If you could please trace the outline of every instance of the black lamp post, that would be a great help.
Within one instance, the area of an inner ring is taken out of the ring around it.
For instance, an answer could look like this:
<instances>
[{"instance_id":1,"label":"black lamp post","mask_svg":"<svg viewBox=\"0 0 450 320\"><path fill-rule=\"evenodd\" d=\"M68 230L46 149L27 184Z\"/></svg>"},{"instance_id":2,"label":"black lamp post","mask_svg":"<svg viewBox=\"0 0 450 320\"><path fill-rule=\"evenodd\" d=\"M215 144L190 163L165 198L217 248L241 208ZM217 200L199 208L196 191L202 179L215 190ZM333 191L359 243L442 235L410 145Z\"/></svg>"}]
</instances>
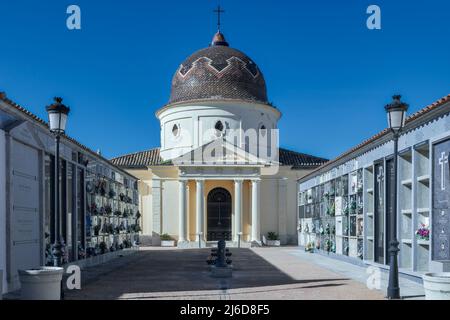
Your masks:
<instances>
[{"instance_id":1,"label":"black lamp post","mask_svg":"<svg viewBox=\"0 0 450 320\"><path fill-rule=\"evenodd\" d=\"M390 219L389 223L390 229L390 233L389 255L390 259L389 266L390 266L389 273L389 281L387 291L387 299L400 299L400 292L398 272L398 261L399 243L397 239L397 180L398 160L397 162L398 154L398 139L401 131L405 124L406 112L408 109L408 104L401 102L401 95L395 95L392 102L385 107L387 114L389 126L393 134L394 146L394 173L395 181L393 185L393 209L390 215Z\"/></svg>"},{"instance_id":2,"label":"black lamp post","mask_svg":"<svg viewBox=\"0 0 450 320\"><path fill-rule=\"evenodd\" d=\"M64 134L66 125L67 117L69 113L70 109L66 106L62 104L62 98L56 97L54 99L54 103L46 108L49 118L49 123L50 131L54 134L55 138L55 186L54 184L55 192L55 224L54 228L55 234L54 242L52 250L53 258L53 263L55 267L60 267L62 264L62 260L65 250L65 245L61 235L61 224L60 191L59 175L60 173L59 151L60 143L60 137Z\"/></svg>"}]
</instances>

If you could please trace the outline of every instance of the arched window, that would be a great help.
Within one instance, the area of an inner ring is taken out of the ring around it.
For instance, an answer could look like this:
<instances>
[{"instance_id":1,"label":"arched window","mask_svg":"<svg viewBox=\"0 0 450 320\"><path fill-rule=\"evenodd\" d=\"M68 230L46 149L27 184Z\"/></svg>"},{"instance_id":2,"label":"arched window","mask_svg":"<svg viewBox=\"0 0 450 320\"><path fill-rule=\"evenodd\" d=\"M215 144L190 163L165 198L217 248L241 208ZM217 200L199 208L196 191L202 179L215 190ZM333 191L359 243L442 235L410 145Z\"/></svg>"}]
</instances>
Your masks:
<instances>
[{"instance_id":1,"label":"arched window","mask_svg":"<svg viewBox=\"0 0 450 320\"><path fill-rule=\"evenodd\" d=\"M260 133L262 137L265 137L267 132L266 126L264 124L260 126Z\"/></svg>"},{"instance_id":2,"label":"arched window","mask_svg":"<svg viewBox=\"0 0 450 320\"><path fill-rule=\"evenodd\" d=\"M180 129L177 124L174 124L173 128L172 129L172 133L174 137L177 137L179 135L180 131Z\"/></svg>"},{"instance_id":3,"label":"arched window","mask_svg":"<svg viewBox=\"0 0 450 320\"><path fill-rule=\"evenodd\" d=\"M219 137L223 135L224 131L224 127L223 123L219 120L220 121L217 121L214 128L215 128L216 132L216 136Z\"/></svg>"},{"instance_id":4,"label":"arched window","mask_svg":"<svg viewBox=\"0 0 450 320\"><path fill-rule=\"evenodd\" d=\"M221 121L217 121L215 125L215 129L218 131L222 132L224 128L223 123Z\"/></svg>"}]
</instances>

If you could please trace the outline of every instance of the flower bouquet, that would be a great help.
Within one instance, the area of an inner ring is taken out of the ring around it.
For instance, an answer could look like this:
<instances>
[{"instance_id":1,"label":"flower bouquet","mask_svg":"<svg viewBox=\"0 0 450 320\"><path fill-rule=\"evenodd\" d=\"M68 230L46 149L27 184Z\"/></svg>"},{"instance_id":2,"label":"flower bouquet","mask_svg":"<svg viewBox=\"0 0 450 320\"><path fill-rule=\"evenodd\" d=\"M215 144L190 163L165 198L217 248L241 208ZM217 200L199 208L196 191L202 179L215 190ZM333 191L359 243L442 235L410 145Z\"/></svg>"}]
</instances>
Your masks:
<instances>
[{"instance_id":1,"label":"flower bouquet","mask_svg":"<svg viewBox=\"0 0 450 320\"><path fill-rule=\"evenodd\" d=\"M430 231L428 225L421 223L421 224L420 228L416 231L416 235L418 239L423 240L429 241Z\"/></svg>"},{"instance_id":2,"label":"flower bouquet","mask_svg":"<svg viewBox=\"0 0 450 320\"><path fill-rule=\"evenodd\" d=\"M313 252L314 250L314 243L312 242L308 242L306 246L305 247L305 251L308 252Z\"/></svg>"}]
</instances>

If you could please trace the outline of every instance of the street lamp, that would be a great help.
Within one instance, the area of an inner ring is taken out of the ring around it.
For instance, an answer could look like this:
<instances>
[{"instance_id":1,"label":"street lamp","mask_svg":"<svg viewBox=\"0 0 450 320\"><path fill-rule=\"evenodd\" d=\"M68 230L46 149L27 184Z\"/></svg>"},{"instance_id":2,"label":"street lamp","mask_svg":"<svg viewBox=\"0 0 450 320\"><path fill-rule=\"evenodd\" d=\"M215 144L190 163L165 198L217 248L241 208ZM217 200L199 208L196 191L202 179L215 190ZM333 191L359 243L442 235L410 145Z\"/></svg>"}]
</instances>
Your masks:
<instances>
[{"instance_id":1,"label":"street lamp","mask_svg":"<svg viewBox=\"0 0 450 320\"><path fill-rule=\"evenodd\" d=\"M62 259L65 249L64 241L61 236L60 194L60 185L59 180L60 168L59 155L60 137L64 134L68 115L70 110L68 107L62 104L62 98L56 97L54 99L54 103L46 108L49 118L49 123L50 131L54 134L55 138L55 205L55 224L54 228L55 234L54 242L52 251L53 255L53 263L55 267L60 267L62 264Z\"/></svg>"},{"instance_id":2,"label":"street lamp","mask_svg":"<svg viewBox=\"0 0 450 320\"><path fill-rule=\"evenodd\" d=\"M398 163L397 159L398 155L398 139L401 131L405 124L406 112L408 109L408 104L401 101L401 95L395 95L392 102L384 107L387 113L389 129L390 128L393 134L394 146L394 173L395 181L392 187L393 197L393 204L392 211L390 215L390 235L389 254L390 258L389 280L387 291L387 299L400 299L400 293L398 273L398 261L399 243L397 239L397 171Z\"/></svg>"}]
</instances>

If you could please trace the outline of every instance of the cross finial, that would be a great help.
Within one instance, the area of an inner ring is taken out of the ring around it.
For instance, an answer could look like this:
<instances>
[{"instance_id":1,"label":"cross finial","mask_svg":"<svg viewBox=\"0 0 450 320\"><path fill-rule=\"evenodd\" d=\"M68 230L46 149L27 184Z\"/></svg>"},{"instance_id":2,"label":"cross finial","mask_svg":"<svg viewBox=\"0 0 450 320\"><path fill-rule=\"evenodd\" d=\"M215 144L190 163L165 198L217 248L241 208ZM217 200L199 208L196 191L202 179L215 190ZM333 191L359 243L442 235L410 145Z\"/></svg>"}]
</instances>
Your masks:
<instances>
[{"instance_id":1,"label":"cross finial","mask_svg":"<svg viewBox=\"0 0 450 320\"><path fill-rule=\"evenodd\" d=\"M225 12L220 5L220 4L219 2L217 9L214 10L215 13L217 13L217 20L218 18L217 22L218 30L219 32L221 28L221 14Z\"/></svg>"}]
</instances>

